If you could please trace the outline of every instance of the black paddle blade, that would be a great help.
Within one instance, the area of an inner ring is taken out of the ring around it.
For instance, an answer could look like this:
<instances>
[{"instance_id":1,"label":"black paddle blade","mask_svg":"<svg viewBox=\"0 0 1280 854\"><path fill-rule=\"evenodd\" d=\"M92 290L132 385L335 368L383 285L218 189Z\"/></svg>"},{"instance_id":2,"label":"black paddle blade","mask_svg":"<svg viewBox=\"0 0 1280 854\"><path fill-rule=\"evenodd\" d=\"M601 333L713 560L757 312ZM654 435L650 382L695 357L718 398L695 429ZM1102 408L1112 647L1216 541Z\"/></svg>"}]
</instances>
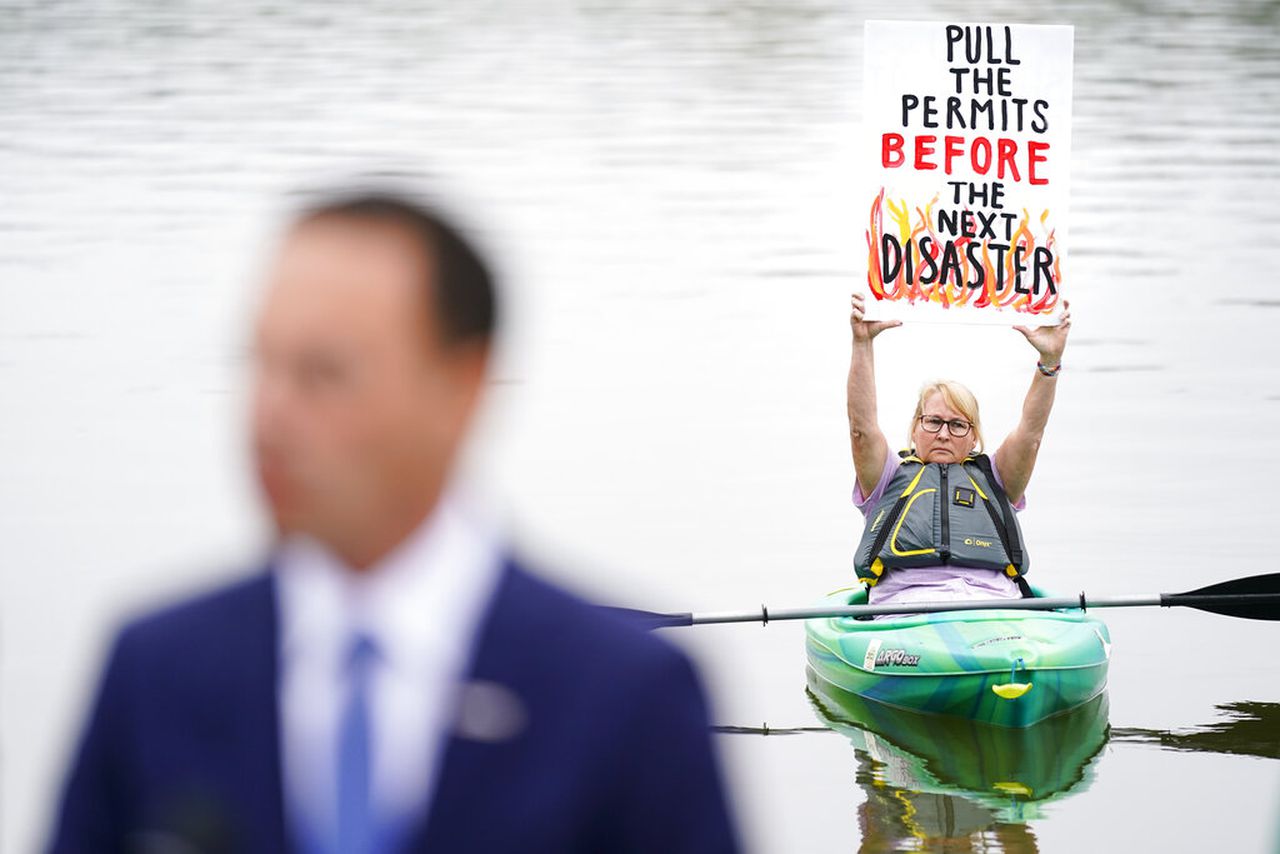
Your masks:
<instances>
[{"instance_id":1,"label":"black paddle blade","mask_svg":"<svg viewBox=\"0 0 1280 854\"><path fill-rule=\"evenodd\" d=\"M599 606L605 611L617 617L630 622L644 629L649 630L666 627L683 626L693 625L691 613L661 613L629 608L613 606Z\"/></svg>"},{"instance_id":2,"label":"black paddle blade","mask_svg":"<svg viewBox=\"0 0 1280 854\"><path fill-rule=\"evenodd\" d=\"M1228 616L1262 620L1280 620L1280 572L1224 581L1185 593L1161 595L1161 604L1165 606L1183 606Z\"/></svg>"}]
</instances>

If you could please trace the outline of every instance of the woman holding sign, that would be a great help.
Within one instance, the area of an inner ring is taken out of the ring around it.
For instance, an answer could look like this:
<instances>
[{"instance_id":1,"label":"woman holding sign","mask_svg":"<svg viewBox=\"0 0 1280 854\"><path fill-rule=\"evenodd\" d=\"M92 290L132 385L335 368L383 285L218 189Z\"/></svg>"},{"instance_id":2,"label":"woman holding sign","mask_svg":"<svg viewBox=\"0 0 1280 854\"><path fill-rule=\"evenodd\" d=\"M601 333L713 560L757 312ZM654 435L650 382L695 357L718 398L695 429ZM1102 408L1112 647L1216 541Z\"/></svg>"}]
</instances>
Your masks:
<instances>
[{"instance_id":1,"label":"woman holding sign","mask_svg":"<svg viewBox=\"0 0 1280 854\"><path fill-rule=\"evenodd\" d=\"M1054 400L1058 373L1071 323L1067 303L1057 327L1015 327L1040 355L1018 424L990 458L985 453L977 400L967 388L953 381L935 381L922 387L910 426L908 449L893 455L878 423L872 341L884 330L901 325L901 321L869 321L864 318L864 297L856 292L852 298L852 354L847 387L851 443L857 478L854 501L867 520L854 563L859 579L870 585L869 602L906 602L955 598L1014 598L1030 594L1024 578L1029 566L1014 511L1020 510Z\"/></svg>"}]
</instances>

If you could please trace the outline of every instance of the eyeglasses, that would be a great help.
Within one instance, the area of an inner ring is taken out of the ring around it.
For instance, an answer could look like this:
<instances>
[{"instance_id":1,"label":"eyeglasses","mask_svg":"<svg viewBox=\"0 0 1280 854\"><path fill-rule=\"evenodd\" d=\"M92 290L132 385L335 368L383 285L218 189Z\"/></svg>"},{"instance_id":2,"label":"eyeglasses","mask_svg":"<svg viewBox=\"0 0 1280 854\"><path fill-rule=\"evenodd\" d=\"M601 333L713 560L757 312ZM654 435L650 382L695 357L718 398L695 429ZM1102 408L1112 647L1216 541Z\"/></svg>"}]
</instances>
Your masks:
<instances>
[{"instance_id":1,"label":"eyeglasses","mask_svg":"<svg viewBox=\"0 0 1280 854\"><path fill-rule=\"evenodd\" d=\"M949 433L953 438L962 438L968 434L972 427L969 422L958 419L947 420L939 417L926 415L919 418L920 423L925 431L932 434L938 434L945 424Z\"/></svg>"}]
</instances>

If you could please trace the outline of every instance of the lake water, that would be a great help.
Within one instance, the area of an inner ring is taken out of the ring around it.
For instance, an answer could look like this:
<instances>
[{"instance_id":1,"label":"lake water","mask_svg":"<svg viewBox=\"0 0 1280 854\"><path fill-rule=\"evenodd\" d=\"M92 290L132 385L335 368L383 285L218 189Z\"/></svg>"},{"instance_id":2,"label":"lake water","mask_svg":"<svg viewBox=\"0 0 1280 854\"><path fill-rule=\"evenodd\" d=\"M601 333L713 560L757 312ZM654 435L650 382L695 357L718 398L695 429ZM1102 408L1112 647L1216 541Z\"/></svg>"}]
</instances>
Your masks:
<instances>
[{"instance_id":1,"label":"lake water","mask_svg":"<svg viewBox=\"0 0 1280 854\"><path fill-rule=\"evenodd\" d=\"M504 263L514 321L470 471L526 545L563 579L607 601L668 610L803 605L848 582L858 532L843 399L848 353L848 300L862 220L855 185L863 20L886 17L1074 23L1076 54L1070 293L1075 321L1057 404L1022 519L1042 585L1094 594L1187 590L1212 580L1276 570L1271 486L1280 481L1280 301L1274 269L1280 210L1280 7L1273 3L1192 4L723 2L224 3L0 1L0 538L3 542L3 816L5 851L32 849L107 636L123 615L237 570L263 541L242 443L245 332L259 263L291 190L369 170L427 181L467 213ZM737 813L754 852L950 847L945 850L1275 851L1280 830L1280 674L1275 626L1174 609L1107 613L1114 643L1109 697L1037 750L1037 784L984 777L912 736L828 720L807 694L799 623L665 630L698 659L711 692ZM1033 352L1012 330L906 327L879 338L880 410L896 443L922 379L949 375L974 387L996 440L1013 425L1032 367Z\"/></svg>"}]
</instances>

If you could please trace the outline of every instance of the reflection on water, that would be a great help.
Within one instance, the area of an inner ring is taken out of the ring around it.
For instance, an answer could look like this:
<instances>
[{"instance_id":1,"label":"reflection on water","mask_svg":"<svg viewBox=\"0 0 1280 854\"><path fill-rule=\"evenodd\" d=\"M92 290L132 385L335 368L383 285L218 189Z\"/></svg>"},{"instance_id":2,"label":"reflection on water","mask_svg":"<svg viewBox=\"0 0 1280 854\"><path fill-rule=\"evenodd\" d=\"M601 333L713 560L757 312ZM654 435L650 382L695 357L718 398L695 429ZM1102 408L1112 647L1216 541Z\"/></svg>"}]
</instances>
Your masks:
<instances>
[{"instance_id":1,"label":"reflection on water","mask_svg":"<svg viewBox=\"0 0 1280 854\"><path fill-rule=\"evenodd\" d=\"M808 694L818 715L830 728L846 736L854 746L857 763L856 781L867 797L858 811L865 851L910 850L923 846L942 846L949 850L970 850L960 842L967 839L974 850L1034 850L1034 834L1024 824L1043 815L1043 806L1089 787L1093 764L1108 739L1108 707L1105 693L1079 708L1023 729L995 727L963 719L912 712L869 701L810 677Z\"/></svg>"},{"instance_id":2,"label":"reflection on water","mask_svg":"<svg viewBox=\"0 0 1280 854\"><path fill-rule=\"evenodd\" d=\"M1171 751L1280 759L1280 704L1244 701L1218 704L1222 719L1191 728L1175 730L1109 726L1106 693L1078 708L1025 729L992 727L957 718L916 713L869 701L816 679L810 671L806 696L825 726L718 726L715 731L728 735L793 736L823 734L845 736L854 748L854 782L865 798L855 811L860 852L935 850L959 852L1037 852L1041 850L1032 822L1045 818L1044 807L1088 790L1107 746L1152 746Z\"/></svg>"},{"instance_id":3,"label":"reflection on water","mask_svg":"<svg viewBox=\"0 0 1280 854\"><path fill-rule=\"evenodd\" d=\"M1189 729L1165 730L1128 727L1111 729L1111 739L1116 742L1157 745L1168 750L1225 754L1280 759L1280 703L1244 702L1221 703L1215 707L1227 718Z\"/></svg>"},{"instance_id":4,"label":"reflection on water","mask_svg":"<svg viewBox=\"0 0 1280 854\"><path fill-rule=\"evenodd\" d=\"M809 671L807 698L825 726L718 726L715 731L729 735L791 736L820 734L843 735L853 746L856 765L854 781L865 796L856 813L859 852L938 850L953 852L1037 852L1041 850L1031 822L1045 817L1044 807L1089 789L1107 744L1153 746L1172 751L1280 759L1280 703L1241 701L1216 705L1224 719L1180 730L1109 726L1106 693L1080 707L1025 729L994 727L958 718L912 712L870 701L819 680Z\"/></svg>"}]
</instances>

